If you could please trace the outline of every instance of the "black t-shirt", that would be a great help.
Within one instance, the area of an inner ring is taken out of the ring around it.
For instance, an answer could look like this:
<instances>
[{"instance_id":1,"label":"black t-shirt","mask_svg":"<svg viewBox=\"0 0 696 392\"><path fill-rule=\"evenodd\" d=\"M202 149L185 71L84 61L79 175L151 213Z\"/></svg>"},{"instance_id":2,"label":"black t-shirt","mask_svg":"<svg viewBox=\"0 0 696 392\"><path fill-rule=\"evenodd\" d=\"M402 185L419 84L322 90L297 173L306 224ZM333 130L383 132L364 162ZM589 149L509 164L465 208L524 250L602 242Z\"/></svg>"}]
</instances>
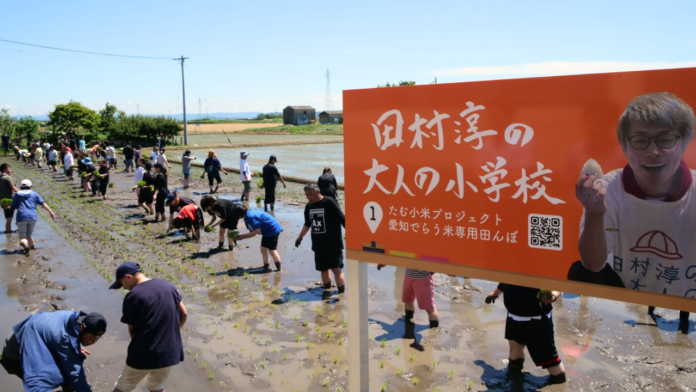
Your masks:
<instances>
[{"instance_id":1,"label":"black t-shirt","mask_svg":"<svg viewBox=\"0 0 696 392\"><path fill-rule=\"evenodd\" d=\"M129 160L133 159L134 151L132 147L128 146L125 146L122 151L124 155L125 159Z\"/></svg>"},{"instance_id":2,"label":"black t-shirt","mask_svg":"<svg viewBox=\"0 0 696 392\"><path fill-rule=\"evenodd\" d=\"M11 138L7 135L3 135L2 138L3 145L9 145L10 139Z\"/></svg>"},{"instance_id":3,"label":"black t-shirt","mask_svg":"<svg viewBox=\"0 0 696 392\"><path fill-rule=\"evenodd\" d=\"M223 199L217 199L217 206L213 209L213 214L219 218L226 220L225 226L234 231L237 227L237 222L232 222L233 218L232 212L234 203L232 201Z\"/></svg>"},{"instance_id":4,"label":"black t-shirt","mask_svg":"<svg viewBox=\"0 0 696 392\"><path fill-rule=\"evenodd\" d=\"M334 252L343 249L343 244L341 226L345 226L345 216L336 201L331 198L324 197L318 203L307 203L304 214L305 218L305 226L310 228L312 243L312 250L316 252Z\"/></svg>"},{"instance_id":5,"label":"black t-shirt","mask_svg":"<svg viewBox=\"0 0 696 392\"><path fill-rule=\"evenodd\" d=\"M164 196L168 195L167 183L167 179L164 174L165 173L157 173L155 177L154 182L155 190L159 192L160 193L165 192Z\"/></svg>"},{"instance_id":6,"label":"black t-shirt","mask_svg":"<svg viewBox=\"0 0 696 392\"><path fill-rule=\"evenodd\" d=\"M509 313L523 317L532 317L545 315L552 311L553 307L551 304L545 304L537 297L541 289L500 283L497 288L505 293L503 296L504 304Z\"/></svg>"},{"instance_id":7,"label":"black t-shirt","mask_svg":"<svg viewBox=\"0 0 696 392\"><path fill-rule=\"evenodd\" d=\"M135 286L124 298L122 322L133 326L132 332L134 336L129 345L126 365L136 369L158 369L179 364L184 358L183 348L179 326L180 318L179 305L181 301L181 296L173 285L164 280L158 279L151 279Z\"/></svg>"},{"instance_id":8,"label":"black t-shirt","mask_svg":"<svg viewBox=\"0 0 696 392\"><path fill-rule=\"evenodd\" d=\"M336 198L337 187L337 183L334 175L330 173L326 173L319 177L317 183L320 189L322 195L331 197Z\"/></svg>"},{"instance_id":9,"label":"black t-shirt","mask_svg":"<svg viewBox=\"0 0 696 392\"><path fill-rule=\"evenodd\" d=\"M177 195L178 199L179 199L179 203L175 206L169 205L170 213L174 213L178 212L184 207L191 204L195 204L193 200L189 198Z\"/></svg>"},{"instance_id":10,"label":"black t-shirt","mask_svg":"<svg viewBox=\"0 0 696 392\"><path fill-rule=\"evenodd\" d=\"M109 169L107 165L102 165L99 169L99 173L100 175L107 174L104 178L100 180L100 181L108 183L109 181Z\"/></svg>"},{"instance_id":11,"label":"black t-shirt","mask_svg":"<svg viewBox=\"0 0 696 392\"><path fill-rule=\"evenodd\" d=\"M262 174L264 185L265 186L275 187L279 178L280 174L274 164L268 163L263 167Z\"/></svg>"}]
</instances>

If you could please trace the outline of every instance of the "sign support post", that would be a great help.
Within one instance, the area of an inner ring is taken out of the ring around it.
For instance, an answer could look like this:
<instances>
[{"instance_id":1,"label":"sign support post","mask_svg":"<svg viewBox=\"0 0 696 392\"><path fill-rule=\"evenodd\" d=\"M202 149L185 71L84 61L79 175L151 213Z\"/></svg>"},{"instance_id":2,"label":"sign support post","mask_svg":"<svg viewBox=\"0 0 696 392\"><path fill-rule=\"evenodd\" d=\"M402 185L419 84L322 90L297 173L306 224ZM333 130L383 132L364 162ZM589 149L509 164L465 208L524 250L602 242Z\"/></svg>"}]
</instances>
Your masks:
<instances>
[{"instance_id":1,"label":"sign support post","mask_svg":"<svg viewBox=\"0 0 696 392\"><path fill-rule=\"evenodd\" d=\"M347 286L348 312L348 342L352 348L349 352L349 392L360 392L369 390L369 374L368 361L369 357L368 336L368 318L367 263L361 261L348 259L347 262L347 280L351 284Z\"/></svg>"}]
</instances>

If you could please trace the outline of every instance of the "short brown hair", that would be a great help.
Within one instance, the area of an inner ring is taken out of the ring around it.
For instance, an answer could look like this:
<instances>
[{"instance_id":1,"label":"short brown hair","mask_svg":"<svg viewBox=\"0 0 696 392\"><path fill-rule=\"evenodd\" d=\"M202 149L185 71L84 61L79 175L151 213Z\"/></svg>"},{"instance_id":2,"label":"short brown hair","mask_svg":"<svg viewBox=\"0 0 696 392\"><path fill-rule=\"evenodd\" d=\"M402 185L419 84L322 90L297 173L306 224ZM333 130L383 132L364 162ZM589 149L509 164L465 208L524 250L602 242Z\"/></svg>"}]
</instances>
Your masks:
<instances>
[{"instance_id":1,"label":"short brown hair","mask_svg":"<svg viewBox=\"0 0 696 392\"><path fill-rule=\"evenodd\" d=\"M632 99L619 119L617 130L617 137L620 144L624 146L629 135L631 123L639 123L652 126L664 127L672 130L676 130L683 139L688 143L694 138L694 131L696 120L692 108L684 101L673 94L668 92L656 92L638 96Z\"/></svg>"},{"instance_id":2,"label":"short brown hair","mask_svg":"<svg viewBox=\"0 0 696 392\"><path fill-rule=\"evenodd\" d=\"M208 154L206 155L210 158L216 157L216 152L215 154L214 150L209 150Z\"/></svg>"}]
</instances>

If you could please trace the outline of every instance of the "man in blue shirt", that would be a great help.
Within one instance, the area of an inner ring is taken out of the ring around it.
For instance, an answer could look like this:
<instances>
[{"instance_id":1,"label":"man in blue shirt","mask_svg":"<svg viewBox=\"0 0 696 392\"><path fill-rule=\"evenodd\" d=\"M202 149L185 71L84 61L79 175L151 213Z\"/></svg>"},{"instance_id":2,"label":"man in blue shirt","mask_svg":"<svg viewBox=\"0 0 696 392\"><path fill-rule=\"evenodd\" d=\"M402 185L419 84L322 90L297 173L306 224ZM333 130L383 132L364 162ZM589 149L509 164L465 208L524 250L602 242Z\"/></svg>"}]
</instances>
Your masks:
<instances>
[{"instance_id":1,"label":"man in blue shirt","mask_svg":"<svg viewBox=\"0 0 696 392\"><path fill-rule=\"evenodd\" d=\"M62 386L64 392L74 391L79 392L92 392L86 380L83 364L86 355L91 354L84 347L95 344L106 331L106 321L100 313L87 314L81 311L58 311L50 313L45 312L32 315L21 322L13 326L13 333L6 338L0 362L9 374L14 374L22 379L25 390L29 392L46 392Z\"/></svg>"},{"instance_id":2,"label":"man in blue shirt","mask_svg":"<svg viewBox=\"0 0 696 392\"><path fill-rule=\"evenodd\" d=\"M259 211L249 211L244 205L238 204L234 204L234 215L236 220L243 218L245 225L250 232L236 238L240 240L253 237L258 234L262 234L261 247L261 252L264 265L263 272L270 272L269 261L269 254L273 258L277 271L280 272L281 268L281 259L277 249L278 241L282 228L276 219L271 215L265 212Z\"/></svg>"}]
</instances>

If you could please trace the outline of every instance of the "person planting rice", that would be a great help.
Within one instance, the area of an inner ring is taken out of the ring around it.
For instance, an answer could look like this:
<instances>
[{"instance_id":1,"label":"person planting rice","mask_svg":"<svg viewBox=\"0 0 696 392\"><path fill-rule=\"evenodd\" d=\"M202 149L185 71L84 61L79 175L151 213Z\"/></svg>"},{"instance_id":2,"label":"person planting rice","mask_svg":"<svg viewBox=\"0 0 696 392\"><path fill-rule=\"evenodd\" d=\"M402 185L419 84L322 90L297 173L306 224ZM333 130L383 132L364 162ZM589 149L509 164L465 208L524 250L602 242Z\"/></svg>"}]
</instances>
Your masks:
<instances>
[{"instance_id":1,"label":"person planting rice","mask_svg":"<svg viewBox=\"0 0 696 392\"><path fill-rule=\"evenodd\" d=\"M214 150L210 150L206 159L204 163L204 172L201 177L202 179L207 173L210 189L210 193L216 193L222 181L219 172L221 171L227 175L228 173L222 167L220 162L215 154ZM213 190L213 180L218 182Z\"/></svg>"},{"instance_id":2,"label":"person planting rice","mask_svg":"<svg viewBox=\"0 0 696 392\"><path fill-rule=\"evenodd\" d=\"M281 268L281 259L277 249L279 236L282 231L281 227L277 220L271 215L265 212L257 211L249 211L243 204L234 204L232 211L232 219L235 223L227 226L232 230L236 230L238 221L243 218L245 225L249 231L249 233L238 235L235 239L242 240L253 237L259 234L262 236L260 251L262 256L263 264L263 272L270 272L270 265L269 254L273 259L277 271L280 272ZM234 229L230 227L234 226Z\"/></svg>"},{"instance_id":3,"label":"person planting rice","mask_svg":"<svg viewBox=\"0 0 696 392\"><path fill-rule=\"evenodd\" d=\"M154 193L154 177L151 172L152 166L148 161L143 164L143 175L142 180L137 183L136 184L138 192L138 205L146 210L146 214L154 215L154 207L153 209Z\"/></svg>"},{"instance_id":4,"label":"person planting rice","mask_svg":"<svg viewBox=\"0 0 696 392\"><path fill-rule=\"evenodd\" d=\"M206 231L212 231L213 226L219 226L219 243L218 250L223 250L228 230L232 231L237 229L237 220L235 220L233 215L234 205L233 201L222 199L216 199L208 195L202 197L200 204L202 209L208 212L213 217L210 223L210 225L206 226ZM234 241L228 239L228 249L233 251ZM217 224L215 223L217 219L221 220Z\"/></svg>"},{"instance_id":5,"label":"person planting rice","mask_svg":"<svg viewBox=\"0 0 696 392\"><path fill-rule=\"evenodd\" d=\"M158 148L156 147L154 147L152 152L150 156L151 162L155 163L156 164L158 156Z\"/></svg>"},{"instance_id":6,"label":"person planting rice","mask_svg":"<svg viewBox=\"0 0 696 392\"><path fill-rule=\"evenodd\" d=\"M181 158L182 170L184 177L183 184L183 188L188 189L191 172L191 162L197 158L195 157L191 157L191 150L186 150Z\"/></svg>"},{"instance_id":7,"label":"person planting rice","mask_svg":"<svg viewBox=\"0 0 696 392\"><path fill-rule=\"evenodd\" d=\"M69 148L63 146L64 150L64 156L63 160L64 166L64 173L68 178L70 180L74 180L73 171L72 167L74 164L74 160L72 152Z\"/></svg>"},{"instance_id":8,"label":"person planting rice","mask_svg":"<svg viewBox=\"0 0 696 392\"><path fill-rule=\"evenodd\" d=\"M526 347L532 359L536 365L548 370L549 375L548 384L561 384L566 382L566 373L556 348L554 336L554 324L552 318L553 303L555 303L561 292L544 290L500 283L495 290L486 297L485 302L489 304L493 303L500 295L504 295L504 305L508 312L505 329L505 338L509 343L509 369L515 371L522 371L525 357L524 349Z\"/></svg>"},{"instance_id":9,"label":"person planting rice","mask_svg":"<svg viewBox=\"0 0 696 392\"><path fill-rule=\"evenodd\" d=\"M188 205L195 204L193 200L186 197L180 196L178 190L168 194L164 204L169 207L170 216L169 219L169 225L167 231L168 232L172 230L172 222L174 218L180 211L184 207Z\"/></svg>"},{"instance_id":10,"label":"person planting rice","mask_svg":"<svg viewBox=\"0 0 696 392\"><path fill-rule=\"evenodd\" d=\"M22 380L25 391L32 392L52 391L61 386L63 392L91 392L92 390L87 381L83 364L90 352L84 348L94 344L106 333L107 321L100 313L87 313L80 311L56 311L35 313L12 327L12 331L5 340L0 362L8 374L16 375Z\"/></svg>"},{"instance_id":11,"label":"person planting rice","mask_svg":"<svg viewBox=\"0 0 696 392\"><path fill-rule=\"evenodd\" d=\"M345 216L334 199L323 197L316 184L308 184L304 186L305 195L308 200L304 213L304 225L295 242L295 246L299 247L303 238L311 228L312 249L315 254L315 269L320 272L326 296L330 295L331 281L330 271L333 272L339 295L345 291L345 279L342 271L343 265L343 244L341 226L345 227Z\"/></svg>"},{"instance_id":12,"label":"person planting rice","mask_svg":"<svg viewBox=\"0 0 696 392\"><path fill-rule=\"evenodd\" d=\"M109 168L106 161L102 157L99 162L100 166L98 170L99 185L98 189L104 201L108 198L107 196L107 192L109 181Z\"/></svg>"},{"instance_id":13,"label":"person planting rice","mask_svg":"<svg viewBox=\"0 0 696 392\"><path fill-rule=\"evenodd\" d=\"M35 146L35 148L33 152L34 157L34 161L36 165L38 168L42 168L43 157L43 153L44 153L40 145L40 144Z\"/></svg>"},{"instance_id":14,"label":"person planting rice","mask_svg":"<svg viewBox=\"0 0 696 392\"><path fill-rule=\"evenodd\" d=\"M240 152L240 164L239 162L240 170L240 175L244 188L241 198L242 201L249 201L249 198L251 190L251 177L255 175L250 169L248 164L246 160L249 156L248 151L244 150Z\"/></svg>"},{"instance_id":15,"label":"person planting rice","mask_svg":"<svg viewBox=\"0 0 696 392\"><path fill-rule=\"evenodd\" d=\"M107 140L105 150L106 157L108 164L108 168L117 170L117 161L116 157L115 146L113 142L108 142Z\"/></svg>"},{"instance_id":16,"label":"person planting rice","mask_svg":"<svg viewBox=\"0 0 696 392\"><path fill-rule=\"evenodd\" d=\"M264 204L264 211L268 211L268 206L273 212L276 196L276 186L279 179L282 183L284 188L288 188L287 187L283 179L275 165L278 162L276 156L271 155L268 163L263 168L262 174L265 193Z\"/></svg>"},{"instance_id":17,"label":"person planting rice","mask_svg":"<svg viewBox=\"0 0 696 392\"><path fill-rule=\"evenodd\" d=\"M439 315L435 306L434 293L434 284L433 273L425 271L406 268L402 289L402 297L401 299L404 304L406 323L411 323L415 313L415 302L417 299L419 309L427 311L430 328L437 328L439 325ZM387 265L378 263L377 269L380 270Z\"/></svg>"},{"instance_id":18,"label":"person planting rice","mask_svg":"<svg viewBox=\"0 0 696 392\"><path fill-rule=\"evenodd\" d=\"M203 214L201 208L192 203L185 206L180 209L175 219L173 219L172 224L174 228L179 229L183 228L186 238L190 240L189 231L190 229L194 239L200 239L200 228L205 226Z\"/></svg>"},{"instance_id":19,"label":"person planting rice","mask_svg":"<svg viewBox=\"0 0 696 392\"><path fill-rule=\"evenodd\" d=\"M12 172L11 166L4 162L0 167L0 200L12 200L14 196L18 191L15 182L11 176ZM5 233L8 234L12 232L11 227L11 223L14 213L10 202L10 206L2 206L6 222L5 223Z\"/></svg>"},{"instance_id":20,"label":"person planting rice","mask_svg":"<svg viewBox=\"0 0 696 392\"><path fill-rule=\"evenodd\" d=\"M156 163L161 165L166 168L171 169L171 165L168 162L167 158L165 154L165 149L161 149L160 152L160 153L157 158L157 162Z\"/></svg>"},{"instance_id":21,"label":"person planting rice","mask_svg":"<svg viewBox=\"0 0 696 392\"><path fill-rule=\"evenodd\" d=\"M167 169L159 164L155 164L154 169L156 174L154 180L155 218L155 222L160 220L165 221L165 202L166 198L169 193L168 186L168 180Z\"/></svg>"},{"instance_id":22,"label":"person planting rice","mask_svg":"<svg viewBox=\"0 0 696 392\"><path fill-rule=\"evenodd\" d=\"M116 269L116 282L109 289L125 289L129 291L123 301L121 322L127 324L131 340L128 346L126 362L124 369L116 384L114 392L129 392L135 390L140 381L147 377L145 385L149 391L163 391L164 385L173 367L185 359L180 331L187 319L187 310L182 301L182 297L175 287L165 280L146 277L138 264L133 262L124 262Z\"/></svg>"},{"instance_id":23,"label":"person planting rice","mask_svg":"<svg viewBox=\"0 0 696 392\"><path fill-rule=\"evenodd\" d=\"M92 189L90 185L90 181L96 169L93 164L91 158L85 158L78 163L78 169L82 174L82 179L83 191L91 193Z\"/></svg>"},{"instance_id":24,"label":"person planting rice","mask_svg":"<svg viewBox=\"0 0 696 392\"><path fill-rule=\"evenodd\" d=\"M27 256L30 250L35 248L35 244L32 235L37 222L38 216L36 211L37 206L41 206L50 214L51 218L55 220L56 216L48 205L38 193L32 190L32 184L30 180L26 179L21 182L20 189L14 196L11 206L12 211L17 211L16 222L18 229L18 233L20 241L20 245Z\"/></svg>"},{"instance_id":25,"label":"person planting rice","mask_svg":"<svg viewBox=\"0 0 696 392\"><path fill-rule=\"evenodd\" d=\"M50 169L51 169L55 172L57 172L57 168L58 152L55 148L54 146L51 146L48 151L47 156L48 161L47 164L49 168Z\"/></svg>"}]
</instances>

